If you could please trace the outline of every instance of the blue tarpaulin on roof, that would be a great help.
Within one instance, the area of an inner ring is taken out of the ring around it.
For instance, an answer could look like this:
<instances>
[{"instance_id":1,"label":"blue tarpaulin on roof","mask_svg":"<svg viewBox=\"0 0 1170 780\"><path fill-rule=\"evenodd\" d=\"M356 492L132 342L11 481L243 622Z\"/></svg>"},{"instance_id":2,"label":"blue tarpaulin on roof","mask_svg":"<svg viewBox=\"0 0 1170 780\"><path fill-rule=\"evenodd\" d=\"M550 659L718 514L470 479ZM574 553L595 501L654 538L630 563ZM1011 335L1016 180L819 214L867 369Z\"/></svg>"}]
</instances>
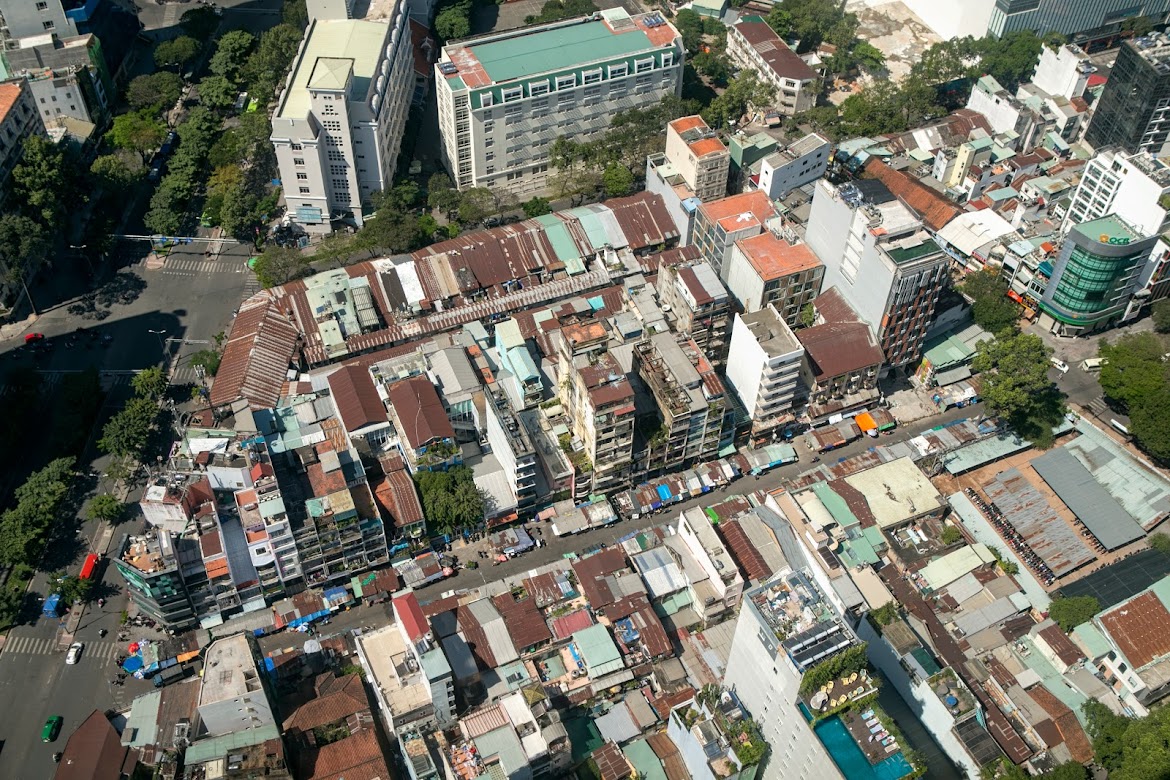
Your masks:
<instances>
[{"instance_id":1,"label":"blue tarpaulin on roof","mask_svg":"<svg viewBox=\"0 0 1170 780\"><path fill-rule=\"evenodd\" d=\"M588 298L587 301L591 308L595 311L602 309L605 305L604 300L602 296L593 296L595 297Z\"/></svg>"},{"instance_id":2,"label":"blue tarpaulin on roof","mask_svg":"<svg viewBox=\"0 0 1170 780\"><path fill-rule=\"evenodd\" d=\"M664 502L671 500L672 496L669 486L665 485L659 485L657 488L657 492Z\"/></svg>"}]
</instances>

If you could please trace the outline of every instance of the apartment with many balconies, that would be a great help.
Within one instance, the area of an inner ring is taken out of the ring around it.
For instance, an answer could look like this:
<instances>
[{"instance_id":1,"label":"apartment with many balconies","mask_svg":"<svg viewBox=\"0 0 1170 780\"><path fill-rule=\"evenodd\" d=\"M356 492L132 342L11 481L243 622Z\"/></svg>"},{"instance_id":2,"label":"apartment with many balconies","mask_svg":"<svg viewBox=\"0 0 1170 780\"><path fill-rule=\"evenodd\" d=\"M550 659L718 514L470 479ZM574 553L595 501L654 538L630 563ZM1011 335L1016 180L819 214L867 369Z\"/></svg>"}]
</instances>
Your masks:
<instances>
[{"instance_id":1,"label":"apartment with many balconies","mask_svg":"<svg viewBox=\"0 0 1170 780\"><path fill-rule=\"evenodd\" d=\"M653 396L661 421L661 427L650 436L647 448L647 458L641 464L649 472L666 472L688 467L696 463L715 458L719 448L726 408L726 400L723 385L695 341L666 332L656 334L634 345L634 364L637 375Z\"/></svg>"},{"instance_id":2,"label":"apartment with many balconies","mask_svg":"<svg viewBox=\"0 0 1170 780\"><path fill-rule=\"evenodd\" d=\"M664 97L681 93L684 54L678 32L658 13L631 16L619 6L587 17L493 33L444 46L435 69L442 159L458 188L484 187L529 196L551 190L555 176L550 159L553 142L562 136L575 141L596 140L619 111L652 106Z\"/></svg>"},{"instance_id":3,"label":"apartment with many balconies","mask_svg":"<svg viewBox=\"0 0 1170 780\"><path fill-rule=\"evenodd\" d=\"M775 307L771 305L759 311L735 316L726 373L728 382L752 419L753 434L765 433L793 420L793 407L803 398L804 390L799 382L804 349Z\"/></svg>"}]
</instances>

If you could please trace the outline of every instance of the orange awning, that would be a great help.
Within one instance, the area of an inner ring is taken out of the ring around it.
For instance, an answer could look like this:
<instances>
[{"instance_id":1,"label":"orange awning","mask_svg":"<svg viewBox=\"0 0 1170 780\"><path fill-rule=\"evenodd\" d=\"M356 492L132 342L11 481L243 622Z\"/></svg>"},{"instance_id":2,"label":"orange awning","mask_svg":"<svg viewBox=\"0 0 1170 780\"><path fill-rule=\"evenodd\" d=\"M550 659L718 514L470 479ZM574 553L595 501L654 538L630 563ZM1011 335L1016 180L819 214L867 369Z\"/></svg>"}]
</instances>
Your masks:
<instances>
[{"instance_id":1,"label":"orange awning","mask_svg":"<svg viewBox=\"0 0 1170 780\"><path fill-rule=\"evenodd\" d=\"M877 429L878 425L871 415L868 413L861 413L855 417L855 421L862 432L866 432Z\"/></svg>"}]
</instances>

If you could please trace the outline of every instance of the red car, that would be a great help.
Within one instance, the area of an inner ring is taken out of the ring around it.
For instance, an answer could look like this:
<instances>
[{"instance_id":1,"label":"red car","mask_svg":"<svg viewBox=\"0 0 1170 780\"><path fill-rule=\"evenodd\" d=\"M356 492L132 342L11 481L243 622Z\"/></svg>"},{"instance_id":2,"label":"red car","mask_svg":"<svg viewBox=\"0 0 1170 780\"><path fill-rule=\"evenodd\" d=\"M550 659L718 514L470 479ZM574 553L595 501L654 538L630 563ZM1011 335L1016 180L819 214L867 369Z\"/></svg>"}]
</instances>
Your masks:
<instances>
[{"instance_id":1,"label":"red car","mask_svg":"<svg viewBox=\"0 0 1170 780\"><path fill-rule=\"evenodd\" d=\"M45 339L45 335L42 333L27 333L24 338L26 344L30 344L42 341Z\"/></svg>"}]
</instances>

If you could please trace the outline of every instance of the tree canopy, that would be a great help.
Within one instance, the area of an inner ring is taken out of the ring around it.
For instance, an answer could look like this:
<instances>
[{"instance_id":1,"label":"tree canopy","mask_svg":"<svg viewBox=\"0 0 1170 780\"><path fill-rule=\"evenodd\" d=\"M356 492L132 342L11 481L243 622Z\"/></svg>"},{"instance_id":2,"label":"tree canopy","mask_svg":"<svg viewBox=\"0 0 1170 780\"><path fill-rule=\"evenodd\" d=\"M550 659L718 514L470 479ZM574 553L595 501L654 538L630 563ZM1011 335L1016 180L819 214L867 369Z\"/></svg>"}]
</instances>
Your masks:
<instances>
[{"instance_id":1,"label":"tree canopy","mask_svg":"<svg viewBox=\"0 0 1170 780\"><path fill-rule=\"evenodd\" d=\"M1101 367L1099 380L1107 400L1130 416L1129 432L1142 448L1152 456L1161 461L1170 461L1170 415L1167 411L1170 400L1170 367L1162 358L1166 350L1161 338L1153 333L1135 333L1122 336L1112 343L1102 340L1097 354L1106 361Z\"/></svg>"},{"instance_id":2,"label":"tree canopy","mask_svg":"<svg viewBox=\"0 0 1170 780\"><path fill-rule=\"evenodd\" d=\"M268 288L286 283L297 277L310 261L298 249L270 244L254 262L253 268L258 280L264 288Z\"/></svg>"},{"instance_id":3,"label":"tree canopy","mask_svg":"<svg viewBox=\"0 0 1170 780\"><path fill-rule=\"evenodd\" d=\"M156 46L153 57L156 66L161 68L172 67L181 68L195 58L200 50L199 42L190 36L184 35L171 40L163 41Z\"/></svg>"},{"instance_id":4,"label":"tree canopy","mask_svg":"<svg viewBox=\"0 0 1170 780\"><path fill-rule=\"evenodd\" d=\"M1016 433L1042 447L1050 446L1054 438L1052 428L1059 422L1065 411L1062 395L1048 379L1049 359L1053 350L1046 347L1037 335L1004 332L992 340L981 342L972 363L973 370L983 375L982 398L993 413L999 415Z\"/></svg>"},{"instance_id":5,"label":"tree canopy","mask_svg":"<svg viewBox=\"0 0 1170 780\"><path fill-rule=\"evenodd\" d=\"M592 14L600 10L591 0L547 0L542 7L540 14L527 16L524 21L526 25L545 23L557 21L564 19Z\"/></svg>"},{"instance_id":6,"label":"tree canopy","mask_svg":"<svg viewBox=\"0 0 1170 780\"><path fill-rule=\"evenodd\" d=\"M466 527L475 527L484 521L486 501L483 493L476 488L470 468L463 466L456 466L444 471L430 471L422 470L413 475L421 495L424 512L428 522L438 529L448 533Z\"/></svg>"},{"instance_id":7,"label":"tree canopy","mask_svg":"<svg viewBox=\"0 0 1170 780\"><path fill-rule=\"evenodd\" d=\"M216 49L208 64L208 68L213 74L223 76L236 83L252 49L256 42L256 38L249 32L237 29L227 32L219 38Z\"/></svg>"},{"instance_id":8,"label":"tree canopy","mask_svg":"<svg viewBox=\"0 0 1170 780\"><path fill-rule=\"evenodd\" d=\"M967 275L960 287L961 292L973 300L972 315L975 323L992 334L997 334L1009 328L1015 328L1020 315L1019 306L1006 296L1010 288L1006 281L993 269L986 269Z\"/></svg>"},{"instance_id":9,"label":"tree canopy","mask_svg":"<svg viewBox=\"0 0 1170 780\"><path fill-rule=\"evenodd\" d=\"M179 22L180 26L187 35L201 41L207 41L219 26L220 19L215 10L208 6L199 6L183 12Z\"/></svg>"},{"instance_id":10,"label":"tree canopy","mask_svg":"<svg viewBox=\"0 0 1170 780\"><path fill-rule=\"evenodd\" d=\"M1090 621L1101 609L1101 605L1095 597L1089 596L1078 596L1076 597L1058 597L1052 600L1049 610L1049 617L1053 620L1067 633L1077 626Z\"/></svg>"},{"instance_id":11,"label":"tree canopy","mask_svg":"<svg viewBox=\"0 0 1170 780\"><path fill-rule=\"evenodd\" d=\"M136 152L144 162L151 151L160 147L166 137L166 128L148 112L140 111L131 113L121 114L115 117L106 138L114 147Z\"/></svg>"},{"instance_id":12,"label":"tree canopy","mask_svg":"<svg viewBox=\"0 0 1170 780\"><path fill-rule=\"evenodd\" d=\"M164 70L151 74L138 76L131 80L127 88L127 102L136 110L146 110L152 113L157 113L174 105L182 93L182 81L179 75L171 71Z\"/></svg>"},{"instance_id":13,"label":"tree canopy","mask_svg":"<svg viewBox=\"0 0 1170 780\"><path fill-rule=\"evenodd\" d=\"M1151 313L1156 332L1161 333L1170 333L1170 298L1155 302L1151 308Z\"/></svg>"},{"instance_id":14,"label":"tree canopy","mask_svg":"<svg viewBox=\"0 0 1170 780\"><path fill-rule=\"evenodd\" d=\"M1086 719L1086 730L1092 742L1096 759L1108 772L1110 780L1166 780L1170 774L1170 708L1164 707L1155 708L1145 718L1129 718L1115 714L1102 702L1090 698L1083 706Z\"/></svg>"}]
</instances>

